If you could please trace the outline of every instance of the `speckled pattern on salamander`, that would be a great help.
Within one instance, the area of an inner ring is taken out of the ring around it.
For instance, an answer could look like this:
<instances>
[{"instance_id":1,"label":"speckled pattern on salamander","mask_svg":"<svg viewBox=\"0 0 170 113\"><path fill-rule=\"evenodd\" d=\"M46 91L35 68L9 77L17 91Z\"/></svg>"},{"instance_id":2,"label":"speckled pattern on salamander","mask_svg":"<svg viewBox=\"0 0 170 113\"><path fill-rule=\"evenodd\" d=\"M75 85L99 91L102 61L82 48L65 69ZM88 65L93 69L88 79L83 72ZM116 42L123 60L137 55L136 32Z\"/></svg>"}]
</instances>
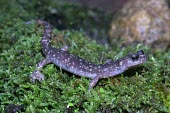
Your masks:
<instances>
[{"instance_id":1,"label":"speckled pattern on salamander","mask_svg":"<svg viewBox=\"0 0 170 113\"><path fill-rule=\"evenodd\" d=\"M124 57L112 62L108 62L104 64L94 64L83 59L68 52L67 49L68 49L67 46L62 47L64 48L58 49L57 49L51 46L50 41L50 40L52 36L52 31L51 26L48 22L40 20L35 21L40 25L43 25L45 28L43 36L41 42L43 54L47 57L43 60L38 64L37 63L36 69L31 75L30 77L33 82L36 80L40 80L38 81L44 80L44 75L39 71L47 64L52 63L61 68L76 75L83 76L90 78L92 78L92 79L89 85L89 89L95 86L99 79L104 78L115 76L122 73L131 67L136 66L143 63L147 61L147 55L144 54L143 50L140 50L133 54L130 54Z\"/></svg>"}]
</instances>

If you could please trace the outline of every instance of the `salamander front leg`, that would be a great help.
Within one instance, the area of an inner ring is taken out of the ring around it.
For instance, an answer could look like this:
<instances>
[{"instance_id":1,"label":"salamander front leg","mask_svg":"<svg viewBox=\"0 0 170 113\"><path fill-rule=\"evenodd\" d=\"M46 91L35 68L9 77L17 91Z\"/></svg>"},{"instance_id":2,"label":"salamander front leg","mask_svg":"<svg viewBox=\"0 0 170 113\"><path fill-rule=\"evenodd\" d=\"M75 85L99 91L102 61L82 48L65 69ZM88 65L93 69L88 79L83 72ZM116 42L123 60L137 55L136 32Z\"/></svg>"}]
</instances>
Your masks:
<instances>
[{"instance_id":1,"label":"salamander front leg","mask_svg":"<svg viewBox=\"0 0 170 113\"><path fill-rule=\"evenodd\" d=\"M40 72L40 68L41 70L44 66L45 65L51 63L51 61L47 58L45 58L45 59L41 61L41 62L37 64L36 69L37 70L33 70L35 71L30 75L30 80L33 82L35 82L35 80L41 81L44 80L44 75Z\"/></svg>"},{"instance_id":2,"label":"salamander front leg","mask_svg":"<svg viewBox=\"0 0 170 113\"><path fill-rule=\"evenodd\" d=\"M108 63L113 62L112 59L108 59L104 62Z\"/></svg>"},{"instance_id":3,"label":"salamander front leg","mask_svg":"<svg viewBox=\"0 0 170 113\"><path fill-rule=\"evenodd\" d=\"M63 51L68 51L68 47L69 49L68 45L64 45L61 49Z\"/></svg>"},{"instance_id":4,"label":"salamander front leg","mask_svg":"<svg viewBox=\"0 0 170 113\"><path fill-rule=\"evenodd\" d=\"M100 77L101 76L98 76L94 77L91 81L89 85L89 87L88 91L90 92L90 89L94 87L98 81Z\"/></svg>"}]
</instances>

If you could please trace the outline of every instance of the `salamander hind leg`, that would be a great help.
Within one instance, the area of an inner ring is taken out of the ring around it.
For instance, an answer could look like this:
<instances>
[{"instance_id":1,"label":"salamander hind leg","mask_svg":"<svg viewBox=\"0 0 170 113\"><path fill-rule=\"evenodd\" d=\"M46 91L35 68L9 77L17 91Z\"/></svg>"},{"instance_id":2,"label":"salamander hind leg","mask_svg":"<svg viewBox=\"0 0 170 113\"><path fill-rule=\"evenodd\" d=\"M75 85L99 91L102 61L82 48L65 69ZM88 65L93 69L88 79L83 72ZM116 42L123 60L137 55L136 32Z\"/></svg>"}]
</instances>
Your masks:
<instances>
[{"instance_id":1,"label":"salamander hind leg","mask_svg":"<svg viewBox=\"0 0 170 113\"><path fill-rule=\"evenodd\" d=\"M99 75L95 77L91 80L91 81L89 85L89 87L88 91L90 92L90 89L94 87L97 83L100 77Z\"/></svg>"},{"instance_id":2,"label":"salamander hind leg","mask_svg":"<svg viewBox=\"0 0 170 113\"><path fill-rule=\"evenodd\" d=\"M35 70L30 76L30 78L31 82L35 82L36 80L40 81L44 80L44 76L39 70Z\"/></svg>"},{"instance_id":3,"label":"salamander hind leg","mask_svg":"<svg viewBox=\"0 0 170 113\"><path fill-rule=\"evenodd\" d=\"M35 80L41 81L44 80L44 75L40 72L40 68L41 70L44 66L45 65L51 63L51 61L47 58L41 61L41 62L37 64L36 69L37 70L33 70L35 71L30 75L30 78L31 82L35 82Z\"/></svg>"}]
</instances>

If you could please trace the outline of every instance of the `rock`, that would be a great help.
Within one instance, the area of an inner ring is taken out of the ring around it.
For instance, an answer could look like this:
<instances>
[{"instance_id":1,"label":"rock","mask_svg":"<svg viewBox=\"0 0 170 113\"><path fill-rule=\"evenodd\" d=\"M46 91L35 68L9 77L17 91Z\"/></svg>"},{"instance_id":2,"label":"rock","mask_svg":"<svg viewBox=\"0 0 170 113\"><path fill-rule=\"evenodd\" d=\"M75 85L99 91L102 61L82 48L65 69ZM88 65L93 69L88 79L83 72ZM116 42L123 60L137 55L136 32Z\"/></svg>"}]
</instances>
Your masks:
<instances>
[{"instance_id":1,"label":"rock","mask_svg":"<svg viewBox=\"0 0 170 113\"><path fill-rule=\"evenodd\" d=\"M124 6L115 16L112 22L110 33L110 40L112 44L116 42L118 40L124 40L124 44L141 43L150 46L155 49L166 49L170 44L170 11L166 2L167 1L161 0L129 0L127 4L124 5Z\"/></svg>"}]
</instances>

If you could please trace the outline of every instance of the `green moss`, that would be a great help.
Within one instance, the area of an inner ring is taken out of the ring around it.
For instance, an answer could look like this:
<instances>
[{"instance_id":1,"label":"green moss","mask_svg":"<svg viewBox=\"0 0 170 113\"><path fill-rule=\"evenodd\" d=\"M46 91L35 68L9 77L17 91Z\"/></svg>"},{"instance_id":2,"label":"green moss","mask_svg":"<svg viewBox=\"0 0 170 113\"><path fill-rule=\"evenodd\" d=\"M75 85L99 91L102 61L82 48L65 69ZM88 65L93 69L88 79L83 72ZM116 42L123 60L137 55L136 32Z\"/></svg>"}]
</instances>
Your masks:
<instances>
[{"instance_id":1,"label":"green moss","mask_svg":"<svg viewBox=\"0 0 170 113\"><path fill-rule=\"evenodd\" d=\"M46 65L42 71L45 76L45 81L33 83L30 82L29 76L34 69L36 64L44 58L41 52L41 48L40 41L43 28L35 24L25 25L24 23L25 19L21 18L27 16L16 17L18 13L13 13L9 12L7 17L3 17L4 22L1 24L0 37L0 80L0 110L4 112L8 104L25 105L25 112L66 112L70 111L75 112L144 112L170 112L170 98L170 78L169 80L170 72L169 64L170 62L170 50L154 52L148 50L148 48L141 45L134 47L120 48L118 44L113 47L103 46L98 44L94 41L90 40L83 30L63 30L53 29L54 36L52 40L53 47L60 48L65 44L69 45L69 52L79 56L87 60L98 64L103 63L109 58L115 60L125 55L138 50L143 49L148 52L149 58L148 62L144 64L129 70L122 74L115 77L105 79L101 79L95 88L91 90L91 94L87 92L90 79L83 77L79 77L66 72L52 64ZM42 14L38 13L31 13L30 19L34 15L36 19ZM25 13L31 7L38 3L29 4L25 9ZM80 11L79 14L85 19L87 15ZM18 6L17 2L14 2L14 6ZM73 16L70 21L75 22ZM11 9L9 11L18 12ZM48 9L46 5L44 9ZM72 16L69 12L68 16ZM31 9L34 12L34 8ZM3 15L7 15L4 12Z\"/></svg>"}]
</instances>

